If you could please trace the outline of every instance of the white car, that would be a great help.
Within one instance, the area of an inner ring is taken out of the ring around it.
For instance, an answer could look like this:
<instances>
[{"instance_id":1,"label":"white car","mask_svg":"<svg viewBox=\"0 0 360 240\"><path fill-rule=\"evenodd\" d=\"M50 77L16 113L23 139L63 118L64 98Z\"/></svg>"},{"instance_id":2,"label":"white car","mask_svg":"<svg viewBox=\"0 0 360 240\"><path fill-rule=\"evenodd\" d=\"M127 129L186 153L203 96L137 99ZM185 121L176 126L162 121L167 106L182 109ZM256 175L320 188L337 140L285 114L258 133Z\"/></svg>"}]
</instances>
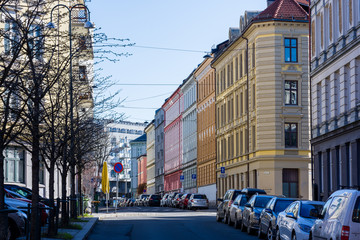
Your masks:
<instances>
[{"instance_id":1,"label":"white car","mask_svg":"<svg viewBox=\"0 0 360 240\"><path fill-rule=\"evenodd\" d=\"M311 228L315 222L316 217L309 214L316 211L320 212L325 202L313 201L309 201L299 200L301 201L296 201L289 205L284 211L279 213L277 220L276 233L276 240L308 240Z\"/></svg>"},{"instance_id":2,"label":"white car","mask_svg":"<svg viewBox=\"0 0 360 240\"><path fill-rule=\"evenodd\" d=\"M360 239L360 191L354 190L345 189L343 190L339 190L333 193L329 198L325 204L322 212L318 215L320 219L316 220L314 225L311 230L310 235L311 240L319 239L324 240L337 239L356 240Z\"/></svg>"}]
</instances>

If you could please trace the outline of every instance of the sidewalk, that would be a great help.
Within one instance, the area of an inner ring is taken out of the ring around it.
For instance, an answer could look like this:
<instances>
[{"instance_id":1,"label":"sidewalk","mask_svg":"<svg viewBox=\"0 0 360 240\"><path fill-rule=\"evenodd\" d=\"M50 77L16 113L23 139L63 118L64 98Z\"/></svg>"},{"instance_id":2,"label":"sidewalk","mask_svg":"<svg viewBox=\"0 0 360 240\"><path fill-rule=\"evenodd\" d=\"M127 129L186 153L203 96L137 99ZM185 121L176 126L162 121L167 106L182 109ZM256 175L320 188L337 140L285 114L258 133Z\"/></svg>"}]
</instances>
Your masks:
<instances>
[{"instance_id":1,"label":"sidewalk","mask_svg":"<svg viewBox=\"0 0 360 240\"><path fill-rule=\"evenodd\" d=\"M87 222L72 222L73 224L77 224L81 225L82 229L78 230L79 229L68 229L60 228L58 229L58 233L67 233L73 236L72 240L82 240L86 239L95 225L98 220L98 217L94 217L90 218L80 218L83 220L87 220ZM43 240L52 240L56 239L59 240L59 238L40 238ZM42 231L44 230L43 228Z\"/></svg>"}]
</instances>

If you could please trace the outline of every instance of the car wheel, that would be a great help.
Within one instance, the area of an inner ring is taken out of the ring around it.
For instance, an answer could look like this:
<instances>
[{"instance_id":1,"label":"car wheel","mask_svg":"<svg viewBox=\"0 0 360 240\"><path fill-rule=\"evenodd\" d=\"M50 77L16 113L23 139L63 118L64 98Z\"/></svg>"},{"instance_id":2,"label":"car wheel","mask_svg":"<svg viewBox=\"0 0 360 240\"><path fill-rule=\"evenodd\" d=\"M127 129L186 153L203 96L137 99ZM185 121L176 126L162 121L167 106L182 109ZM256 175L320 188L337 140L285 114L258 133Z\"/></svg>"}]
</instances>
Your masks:
<instances>
[{"instance_id":1,"label":"car wheel","mask_svg":"<svg viewBox=\"0 0 360 240\"><path fill-rule=\"evenodd\" d=\"M227 223L230 227L232 224L232 222L230 216L228 214L227 220L228 219Z\"/></svg>"},{"instance_id":2,"label":"car wheel","mask_svg":"<svg viewBox=\"0 0 360 240\"><path fill-rule=\"evenodd\" d=\"M276 233L276 240L281 240L279 228L278 230L277 228Z\"/></svg>"},{"instance_id":3,"label":"car wheel","mask_svg":"<svg viewBox=\"0 0 360 240\"><path fill-rule=\"evenodd\" d=\"M216 216L216 220L217 222L221 222L222 220L222 219L217 213Z\"/></svg>"},{"instance_id":4,"label":"car wheel","mask_svg":"<svg viewBox=\"0 0 360 240\"><path fill-rule=\"evenodd\" d=\"M16 239L18 234L17 235L16 227L13 223L9 222L8 227L7 233L8 232L7 236L7 240L14 240Z\"/></svg>"},{"instance_id":5,"label":"car wheel","mask_svg":"<svg viewBox=\"0 0 360 240\"><path fill-rule=\"evenodd\" d=\"M246 228L245 230L244 220L243 222L242 220L240 230L243 232L245 232Z\"/></svg>"},{"instance_id":6,"label":"car wheel","mask_svg":"<svg viewBox=\"0 0 360 240\"><path fill-rule=\"evenodd\" d=\"M274 240L273 232L272 229L271 225L270 225L267 230L267 232L266 239L269 240Z\"/></svg>"},{"instance_id":7,"label":"car wheel","mask_svg":"<svg viewBox=\"0 0 360 240\"><path fill-rule=\"evenodd\" d=\"M249 221L249 225L247 227L247 231L248 235L251 235L252 233L252 229L250 225L250 219Z\"/></svg>"},{"instance_id":8,"label":"car wheel","mask_svg":"<svg viewBox=\"0 0 360 240\"><path fill-rule=\"evenodd\" d=\"M263 239L263 234L260 227L261 222L259 222L259 225L258 234L257 234L259 239Z\"/></svg>"},{"instance_id":9,"label":"car wheel","mask_svg":"<svg viewBox=\"0 0 360 240\"><path fill-rule=\"evenodd\" d=\"M239 222L237 219L237 217L235 214L234 228L237 229L240 227Z\"/></svg>"},{"instance_id":10,"label":"car wheel","mask_svg":"<svg viewBox=\"0 0 360 240\"><path fill-rule=\"evenodd\" d=\"M228 220L227 219L227 215L225 211L224 214L224 223L226 224Z\"/></svg>"},{"instance_id":11,"label":"car wheel","mask_svg":"<svg viewBox=\"0 0 360 240\"><path fill-rule=\"evenodd\" d=\"M292 240L296 240L297 238L296 239L296 235L297 234L293 233Z\"/></svg>"}]
</instances>

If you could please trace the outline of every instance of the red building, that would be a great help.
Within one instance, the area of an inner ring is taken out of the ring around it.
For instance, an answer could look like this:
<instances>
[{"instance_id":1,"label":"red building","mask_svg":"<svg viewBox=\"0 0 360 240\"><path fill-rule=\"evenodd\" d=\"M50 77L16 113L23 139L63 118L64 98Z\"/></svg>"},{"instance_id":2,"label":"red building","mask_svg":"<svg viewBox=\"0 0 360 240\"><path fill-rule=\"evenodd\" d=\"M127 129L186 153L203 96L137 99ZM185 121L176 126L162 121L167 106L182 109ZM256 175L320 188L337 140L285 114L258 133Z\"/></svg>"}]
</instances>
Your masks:
<instances>
[{"instance_id":1,"label":"red building","mask_svg":"<svg viewBox=\"0 0 360 240\"><path fill-rule=\"evenodd\" d=\"M138 186L140 186L142 184L147 183L147 157L146 155L142 155L137 159L138 161Z\"/></svg>"},{"instance_id":2,"label":"red building","mask_svg":"<svg viewBox=\"0 0 360 240\"><path fill-rule=\"evenodd\" d=\"M177 191L181 189L181 184L180 180L181 170L180 168L182 160L182 124L181 120L183 109L183 100L181 92L179 87L165 102L162 107L164 110L165 115L164 138L164 191L167 192Z\"/></svg>"}]
</instances>

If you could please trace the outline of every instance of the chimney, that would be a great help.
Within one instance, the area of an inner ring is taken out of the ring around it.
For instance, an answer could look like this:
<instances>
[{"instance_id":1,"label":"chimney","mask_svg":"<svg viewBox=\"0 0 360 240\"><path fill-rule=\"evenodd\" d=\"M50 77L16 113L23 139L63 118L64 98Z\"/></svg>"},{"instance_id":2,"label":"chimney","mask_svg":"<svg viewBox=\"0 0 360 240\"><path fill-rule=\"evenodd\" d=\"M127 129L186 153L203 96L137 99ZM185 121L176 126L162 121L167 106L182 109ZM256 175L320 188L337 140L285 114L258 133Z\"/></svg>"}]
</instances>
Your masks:
<instances>
[{"instance_id":1,"label":"chimney","mask_svg":"<svg viewBox=\"0 0 360 240\"><path fill-rule=\"evenodd\" d=\"M274 2L276 1L274 0L267 0L267 7L268 7Z\"/></svg>"}]
</instances>

